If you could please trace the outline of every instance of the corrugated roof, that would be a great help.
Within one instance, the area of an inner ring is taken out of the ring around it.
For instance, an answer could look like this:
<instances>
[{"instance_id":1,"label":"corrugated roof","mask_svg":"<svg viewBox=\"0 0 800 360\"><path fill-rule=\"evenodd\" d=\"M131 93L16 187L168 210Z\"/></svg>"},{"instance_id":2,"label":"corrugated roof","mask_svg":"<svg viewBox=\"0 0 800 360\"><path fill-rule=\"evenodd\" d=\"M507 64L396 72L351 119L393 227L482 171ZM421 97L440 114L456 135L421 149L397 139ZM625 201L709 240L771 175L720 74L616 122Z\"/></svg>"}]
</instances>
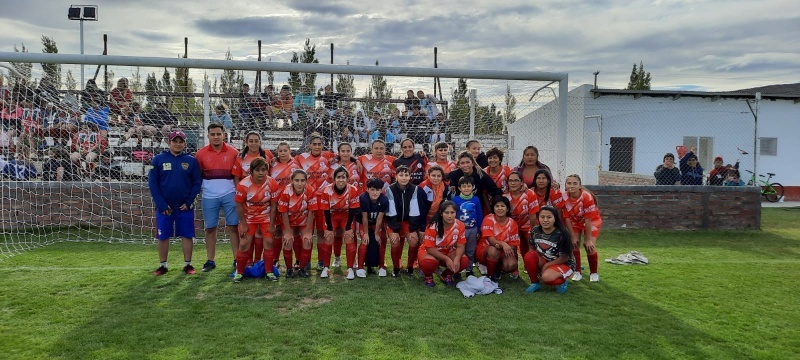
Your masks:
<instances>
[{"instance_id":1,"label":"corrugated roof","mask_svg":"<svg viewBox=\"0 0 800 360\"><path fill-rule=\"evenodd\" d=\"M760 91L762 94L762 99L777 100L793 100L797 103L800 102L800 83L796 84L774 85L764 87L740 90L729 92L713 92L669 90L636 90L614 89L592 89L591 91L595 98L607 95L629 95L638 98L643 96L652 97L671 97L675 99L682 97L700 97L717 98L740 99L752 99L755 93ZM775 93L770 91L776 91Z\"/></svg>"}]
</instances>

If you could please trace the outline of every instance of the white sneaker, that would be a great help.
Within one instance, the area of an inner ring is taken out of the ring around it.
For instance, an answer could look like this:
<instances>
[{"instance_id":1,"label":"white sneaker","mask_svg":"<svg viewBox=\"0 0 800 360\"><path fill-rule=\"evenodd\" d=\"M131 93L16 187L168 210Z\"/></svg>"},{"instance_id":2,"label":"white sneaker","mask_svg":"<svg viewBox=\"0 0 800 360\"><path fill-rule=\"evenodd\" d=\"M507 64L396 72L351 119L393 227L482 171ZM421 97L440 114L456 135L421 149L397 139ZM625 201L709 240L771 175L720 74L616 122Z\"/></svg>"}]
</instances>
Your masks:
<instances>
[{"instance_id":1,"label":"white sneaker","mask_svg":"<svg viewBox=\"0 0 800 360\"><path fill-rule=\"evenodd\" d=\"M385 277L387 276L387 272L386 268L380 268L378 272L378 276L381 277Z\"/></svg>"},{"instance_id":2,"label":"white sneaker","mask_svg":"<svg viewBox=\"0 0 800 360\"><path fill-rule=\"evenodd\" d=\"M482 264L478 264L478 268L482 275L486 275L488 272L487 267Z\"/></svg>"},{"instance_id":3,"label":"white sneaker","mask_svg":"<svg viewBox=\"0 0 800 360\"><path fill-rule=\"evenodd\" d=\"M349 280L353 280L355 277L355 273L353 269L349 267L346 273L346 279ZM363 276L359 276L362 277L364 277ZM365 276L366 274L363 275Z\"/></svg>"},{"instance_id":4,"label":"white sneaker","mask_svg":"<svg viewBox=\"0 0 800 360\"><path fill-rule=\"evenodd\" d=\"M330 271L328 267L324 267L321 271L320 276L320 278L328 278L330 275Z\"/></svg>"},{"instance_id":5,"label":"white sneaker","mask_svg":"<svg viewBox=\"0 0 800 360\"><path fill-rule=\"evenodd\" d=\"M581 281L582 279L582 274L580 272L576 272L573 276L571 280L574 281Z\"/></svg>"},{"instance_id":6,"label":"white sneaker","mask_svg":"<svg viewBox=\"0 0 800 360\"><path fill-rule=\"evenodd\" d=\"M360 278L366 278L367 276L367 272L363 269L357 269L356 272L356 276Z\"/></svg>"},{"instance_id":7,"label":"white sneaker","mask_svg":"<svg viewBox=\"0 0 800 360\"><path fill-rule=\"evenodd\" d=\"M590 282L598 282L600 281L599 274L597 273L591 273L590 276Z\"/></svg>"},{"instance_id":8,"label":"white sneaker","mask_svg":"<svg viewBox=\"0 0 800 360\"><path fill-rule=\"evenodd\" d=\"M333 263L331 267L338 268L339 268L341 264L340 263L340 257L335 257Z\"/></svg>"}]
</instances>

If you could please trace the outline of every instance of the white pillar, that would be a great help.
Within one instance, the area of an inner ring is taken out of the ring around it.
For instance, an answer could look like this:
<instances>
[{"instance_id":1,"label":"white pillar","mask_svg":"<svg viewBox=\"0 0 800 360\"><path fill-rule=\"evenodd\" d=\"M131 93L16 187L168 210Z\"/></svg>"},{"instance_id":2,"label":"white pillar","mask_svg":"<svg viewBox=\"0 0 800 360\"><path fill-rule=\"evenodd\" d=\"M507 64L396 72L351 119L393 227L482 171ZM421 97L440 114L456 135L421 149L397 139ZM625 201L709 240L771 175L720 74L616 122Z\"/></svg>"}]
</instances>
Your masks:
<instances>
[{"instance_id":1,"label":"white pillar","mask_svg":"<svg viewBox=\"0 0 800 360\"><path fill-rule=\"evenodd\" d=\"M83 55L84 53L84 21L80 19L80 54ZM84 64L81 64L81 90L85 90L84 69Z\"/></svg>"},{"instance_id":2,"label":"white pillar","mask_svg":"<svg viewBox=\"0 0 800 360\"><path fill-rule=\"evenodd\" d=\"M207 74L204 79L203 86L203 116L204 120L199 133L203 140L203 145L208 145L208 138L205 133L205 128L206 130L210 123L210 86Z\"/></svg>"},{"instance_id":3,"label":"white pillar","mask_svg":"<svg viewBox=\"0 0 800 360\"><path fill-rule=\"evenodd\" d=\"M469 89L469 96L470 118L470 129L469 127L470 135L470 139L474 139L475 135L475 125L476 107L477 99L476 101L477 93L477 89Z\"/></svg>"},{"instance_id":4,"label":"white pillar","mask_svg":"<svg viewBox=\"0 0 800 360\"><path fill-rule=\"evenodd\" d=\"M557 129L558 138L557 147L557 158L558 162L557 167L556 174L552 174L558 181L562 182L567 174L563 173L566 171L566 159L568 124L568 103L569 99L568 88L568 77L566 74L559 82L559 95L558 99L559 111L559 119Z\"/></svg>"}]
</instances>

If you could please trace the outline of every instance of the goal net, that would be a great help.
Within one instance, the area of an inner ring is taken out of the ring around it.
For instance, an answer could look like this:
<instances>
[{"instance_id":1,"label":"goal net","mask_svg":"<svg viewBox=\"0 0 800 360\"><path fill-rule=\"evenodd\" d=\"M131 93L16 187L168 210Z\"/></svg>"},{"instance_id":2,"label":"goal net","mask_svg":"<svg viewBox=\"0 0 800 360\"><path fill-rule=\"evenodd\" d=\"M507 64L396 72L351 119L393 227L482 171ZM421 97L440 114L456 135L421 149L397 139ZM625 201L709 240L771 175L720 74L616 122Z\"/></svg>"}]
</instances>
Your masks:
<instances>
[{"instance_id":1,"label":"goal net","mask_svg":"<svg viewBox=\"0 0 800 360\"><path fill-rule=\"evenodd\" d=\"M187 135L188 151L193 152L206 145L205 129L210 122L220 122L226 126L227 141L238 149L244 149L243 133L258 131L262 137L262 148L273 152L279 143L287 142L295 154L306 150L308 136L316 132L324 137L327 149L336 153L338 143L351 142L356 153L368 153L372 139L386 140L390 152L399 156L401 140L409 138L432 159L434 143L449 143L449 160L465 149L469 139L479 140L482 152L496 147L504 152L502 165L519 166L525 146L537 146L541 161L554 169L565 167L559 159L559 108L545 108L559 95L559 74L402 68L276 63L229 60L212 61L152 58L0 53L0 91L3 125L0 135L0 168L4 176L0 188L1 225L0 230L0 260L21 251L58 241L104 241L150 243L154 240L154 209L147 183L150 158L167 148L165 136L171 129L182 129ZM537 116L545 126L510 132L509 125L526 116ZM203 225L199 198L197 202L197 236L201 240ZM81 66L85 74L84 84L80 82Z\"/></svg>"}]
</instances>

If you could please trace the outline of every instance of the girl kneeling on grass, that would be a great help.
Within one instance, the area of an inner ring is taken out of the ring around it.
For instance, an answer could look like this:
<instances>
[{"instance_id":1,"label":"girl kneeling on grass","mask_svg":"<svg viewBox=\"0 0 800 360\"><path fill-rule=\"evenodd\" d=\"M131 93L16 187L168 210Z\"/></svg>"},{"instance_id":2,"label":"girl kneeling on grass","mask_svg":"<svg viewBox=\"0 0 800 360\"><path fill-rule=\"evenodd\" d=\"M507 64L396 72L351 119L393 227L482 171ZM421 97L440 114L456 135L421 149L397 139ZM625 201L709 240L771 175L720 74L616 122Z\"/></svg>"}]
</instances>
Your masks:
<instances>
[{"instance_id":1,"label":"girl kneeling on grass","mask_svg":"<svg viewBox=\"0 0 800 360\"><path fill-rule=\"evenodd\" d=\"M524 265L528 272L531 284L525 291L530 293L540 290L540 280L551 286L555 286L557 292L562 293L567 292L568 278L575 270L575 263L572 252L572 243L569 232L562 222L557 209L548 205L541 208L538 213L539 225L533 229L529 243L532 249L524 257Z\"/></svg>"},{"instance_id":2,"label":"girl kneeling on grass","mask_svg":"<svg viewBox=\"0 0 800 360\"><path fill-rule=\"evenodd\" d=\"M260 232L266 240L263 244L263 256L265 267L270 268L274 257L272 236L275 231L275 221L278 198L280 194L280 187L276 181L267 175L269 166L264 158L258 157L250 161L249 167L250 175L242 179L237 185L235 199L237 212L239 219L240 241L237 256L237 268L233 281L238 283L242 279L246 266L253 261L251 245L256 234ZM269 270L266 274L267 279L271 281L277 281L277 277Z\"/></svg>"},{"instance_id":3,"label":"girl kneeling on grass","mask_svg":"<svg viewBox=\"0 0 800 360\"><path fill-rule=\"evenodd\" d=\"M340 165L333 173L334 183L325 185L317 195L317 208L323 212L325 227L322 241L318 240L321 244L321 256L323 263L323 269L320 274L320 278L328 278L330 274L330 266L331 254L333 250L334 238L344 239L346 246L347 272L346 276L348 280L354 279L355 275L353 267L357 250L354 240L353 221L360 205L359 198L360 194L355 186L348 184L348 169Z\"/></svg>"},{"instance_id":4,"label":"girl kneeling on grass","mask_svg":"<svg viewBox=\"0 0 800 360\"><path fill-rule=\"evenodd\" d=\"M476 253L477 260L487 267L487 275L494 281L499 280L500 276L497 272L498 264L503 272L512 273L518 270L517 249L520 241L518 225L513 219L509 217L511 208L509 200L506 198L498 195L493 198L491 207L492 213L484 218L481 229L481 239L479 242Z\"/></svg>"},{"instance_id":5,"label":"girl kneeling on grass","mask_svg":"<svg viewBox=\"0 0 800 360\"><path fill-rule=\"evenodd\" d=\"M314 189L309 186L307 190L307 173L301 169L295 169L291 176L291 182L280 195L278 206L282 218L283 238L283 253L288 277L293 277L292 260L292 251L300 261L298 273L300 277L310 277L306 267L310 260L311 256L312 236L314 228L314 214L313 210L316 206L316 198Z\"/></svg>"},{"instance_id":6,"label":"girl kneeling on grass","mask_svg":"<svg viewBox=\"0 0 800 360\"><path fill-rule=\"evenodd\" d=\"M453 274L457 273L468 266L469 260L465 254L466 241L464 224L457 219L457 206L451 201L443 201L425 232L424 239L418 254L419 264L425 278L424 282L427 287L434 287L433 275L440 265L446 268L442 273L442 281L448 286L454 286Z\"/></svg>"},{"instance_id":7,"label":"girl kneeling on grass","mask_svg":"<svg viewBox=\"0 0 800 360\"><path fill-rule=\"evenodd\" d=\"M602 223L599 210L594 195L582 187L580 177L574 174L567 176L565 186L567 191L563 203L564 220L568 228L572 229L572 236L573 252L576 263L576 271L572 278L573 282L582 280L580 257L580 240L582 234L590 269L590 282L599 282L598 267L598 255L596 249L596 243Z\"/></svg>"}]
</instances>

